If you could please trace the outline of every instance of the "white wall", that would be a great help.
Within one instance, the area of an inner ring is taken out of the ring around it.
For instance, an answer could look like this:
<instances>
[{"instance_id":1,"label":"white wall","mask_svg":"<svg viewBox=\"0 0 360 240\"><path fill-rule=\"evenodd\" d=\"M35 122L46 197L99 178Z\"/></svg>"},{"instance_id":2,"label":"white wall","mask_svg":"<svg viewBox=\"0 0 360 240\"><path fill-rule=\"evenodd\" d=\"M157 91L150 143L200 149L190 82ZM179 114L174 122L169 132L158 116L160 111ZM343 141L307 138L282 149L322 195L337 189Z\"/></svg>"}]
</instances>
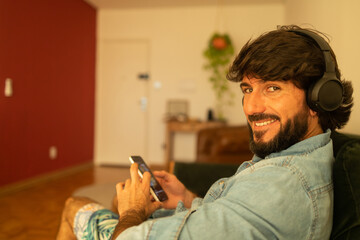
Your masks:
<instances>
[{"instance_id":1,"label":"white wall","mask_svg":"<svg viewBox=\"0 0 360 240\"><path fill-rule=\"evenodd\" d=\"M187 99L190 103L190 117L205 120L207 109L214 106L214 96L208 81L208 73L203 69L204 61L202 54L210 37L215 31L217 11L216 7L181 7L175 8L128 9L124 10L98 10L98 41L106 39L146 39L150 41L150 71L151 77L150 86L157 81L162 83L162 89L156 89L151 86L149 100L148 161L154 164L164 164L164 152L162 147L165 137L165 125L163 119L166 108L166 100L171 99ZM223 21L221 28L232 37L237 52L250 37L255 37L264 31L275 29L276 25L284 23L284 5L279 3L255 5L247 4L235 6L224 6L221 14ZM230 124L238 124L245 123L241 105L241 94L238 84L232 84L236 96L235 105L225 110ZM97 81L102 81L98 77Z\"/></svg>"},{"instance_id":2,"label":"white wall","mask_svg":"<svg viewBox=\"0 0 360 240\"><path fill-rule=\"evenodd\" d=\"M343 130L343 132L360 134L360 128L358 123L360 122L360 75L358 58L360 54L360 13L360 1L354 0L304 0L300 1L294 0L285 0L285 20L286 24L310 24L315 28L322 32L327 33L330 37L330 43L337 56L338 64L344 78L352 81L354 89L354 108L349 122Z\"/></svg>"}]
</instances>

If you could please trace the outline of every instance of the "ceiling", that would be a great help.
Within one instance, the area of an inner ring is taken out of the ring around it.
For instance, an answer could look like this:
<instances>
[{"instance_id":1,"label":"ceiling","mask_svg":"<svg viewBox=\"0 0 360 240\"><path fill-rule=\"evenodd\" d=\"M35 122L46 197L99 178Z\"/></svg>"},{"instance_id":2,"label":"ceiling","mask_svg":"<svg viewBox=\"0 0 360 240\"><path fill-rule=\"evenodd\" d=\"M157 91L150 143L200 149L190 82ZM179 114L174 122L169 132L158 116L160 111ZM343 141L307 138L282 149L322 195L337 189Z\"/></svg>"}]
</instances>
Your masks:
<instances>
[{"instance_id":1,"label":"ceiling","mask_svg":"<svg viewBox=\"0 0 360 240\"><path fill-rule=\"evenodd\" d=\"M113 9L136 8L140 8L163 7L178 7L199 6L213 6L218 4L225 5L253 4L260 4L279 3L283 3L285 0L83 0L98 9Z\"/></svg>"}]
</instances>

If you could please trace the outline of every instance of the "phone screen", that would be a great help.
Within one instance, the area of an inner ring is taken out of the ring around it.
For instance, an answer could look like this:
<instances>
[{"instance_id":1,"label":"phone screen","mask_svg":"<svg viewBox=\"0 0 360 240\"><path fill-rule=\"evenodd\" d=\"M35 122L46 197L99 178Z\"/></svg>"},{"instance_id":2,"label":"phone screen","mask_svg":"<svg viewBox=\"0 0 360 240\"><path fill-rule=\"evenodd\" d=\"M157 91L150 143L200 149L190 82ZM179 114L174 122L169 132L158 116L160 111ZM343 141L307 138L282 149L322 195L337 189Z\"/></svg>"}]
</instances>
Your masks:
<instances>
[{"instance_id":1,"label":"phone screen","mask_svg":"<svg viewBox=\"0 0 360 240\"><path fill-rule=\"evenodd\" d=\"M165 192L162 188L161 186L155 178L153 174L150 169L144 161L140 156L132 156L129 158L131 162L134 162L138 164L139 174L142 178L142 174L147 171L148 172L151 174L150 187L151 187L150 191L154 198L158 201L164 201L168 199L168 198Z\"/></svg>"}]
</instances>

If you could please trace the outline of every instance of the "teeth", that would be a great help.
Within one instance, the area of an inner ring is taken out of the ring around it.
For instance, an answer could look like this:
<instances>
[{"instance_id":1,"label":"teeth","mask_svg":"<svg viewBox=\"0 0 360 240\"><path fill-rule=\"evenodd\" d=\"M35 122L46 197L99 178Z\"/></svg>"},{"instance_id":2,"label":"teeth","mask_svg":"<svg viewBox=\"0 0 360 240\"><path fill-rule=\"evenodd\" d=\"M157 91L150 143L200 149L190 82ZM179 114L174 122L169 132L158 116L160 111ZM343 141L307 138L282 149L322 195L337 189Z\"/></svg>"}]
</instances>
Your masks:
<instances>
[{"instance_id":1,"label":"teeth","mask_svg":"<svg viewBox=\"0 0 360 240\"><path fill-rule=\"evenodd\" d=\"M269 121L268 121L260 123L255 123L256 126L264 126L269 124L275 122L275 120L271 120Z\"/></svg>"}]
</instances>

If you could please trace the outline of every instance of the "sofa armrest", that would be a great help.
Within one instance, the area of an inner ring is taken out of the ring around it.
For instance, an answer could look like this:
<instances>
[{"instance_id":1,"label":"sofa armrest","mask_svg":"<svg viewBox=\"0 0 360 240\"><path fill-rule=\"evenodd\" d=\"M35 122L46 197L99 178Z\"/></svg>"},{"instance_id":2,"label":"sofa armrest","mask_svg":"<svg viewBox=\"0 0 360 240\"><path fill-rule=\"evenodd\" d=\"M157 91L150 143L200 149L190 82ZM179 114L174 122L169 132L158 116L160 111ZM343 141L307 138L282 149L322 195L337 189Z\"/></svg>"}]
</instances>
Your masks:
<instances>
[{"instance_id":1,"label":"sofa armrest","mask_svg":"<svg viewBox=\"0 0 360 240\"><path fill-rule=\"evenodd\" d=\"M358 136L346 135L334 132L332 136L334 143L334 148L335 160L333 173L334 187L334 208L333 227L331 237L331 239L341 240L360 239L360 160L360 140Z\"/></svg>"},{"instance_id":2,"label":"sofa armrest","mask_svg":"<svg viewBox=\"0 0 360 240\"><path fill-rule=\"evenodd\" d=\"M221 178L231 176L235 173L239 166L238 164L230 164L198 163L196 162L194 163L174 162L173 173L189 190L201 197L204 197L207 191L211 186L214 182Z\"/></svg>"}]
</instances>

